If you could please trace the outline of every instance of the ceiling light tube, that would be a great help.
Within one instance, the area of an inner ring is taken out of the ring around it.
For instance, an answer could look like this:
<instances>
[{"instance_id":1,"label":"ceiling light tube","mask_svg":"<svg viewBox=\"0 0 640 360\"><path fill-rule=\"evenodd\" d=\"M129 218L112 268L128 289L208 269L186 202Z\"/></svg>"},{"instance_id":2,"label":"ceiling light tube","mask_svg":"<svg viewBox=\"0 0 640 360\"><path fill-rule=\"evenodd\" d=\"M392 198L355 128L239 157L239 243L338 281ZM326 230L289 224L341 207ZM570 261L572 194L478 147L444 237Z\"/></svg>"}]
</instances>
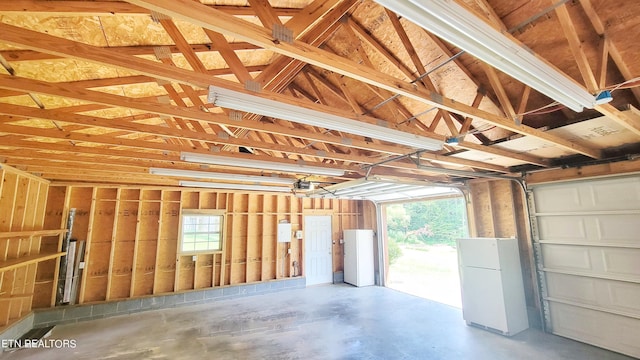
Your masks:
<instances>
[{"instance_id":1,"label":"ceiling light tube","mask_svg":"<svg viewBox=\"0 0 640 360\"><path fill-rule=\"evenodd\" d=\"M217 180L241 181L255 183L265 183L290 185L297 181L294 179L278 177L262 176L257 176L238 174L232 174L203 171L196 171L176 169L156 168L149 168L149 173L152 174L166 176L174 176L192 178L197 178Z\"/></svg>"},{"instance_id":2,"label":"ceiling light tube","mask_svg":"<svg viewBox=\"0 0 640 360\"><path fill-rule=\"evenodd\" d=\"M209 92L208 101L217 106L256 114L327 129L334 130L415 148L434 151L442 148L443 140L436 139L409 133L394 129L324 112L319 109L322 105L308 104L309 108L290 104L271 99L279 94L270 94L268 98L257 93L251 94L219 87L209 86Z\"/></svg>"},{"instance_id":3,"label":"ceiling light tube","mask_svg":"<svg viewBox=\"0 0 640 360\"><path fill-rule=\"evenodd\" d=\"M271 192L291 192L291 188L289 187L274 186L258 185L242 184L222 183L206 182L190 181L180 181L179 186L190 187L208 188L217 189L240 190L260 191Z\"/></svg>"},{"instance_id":4,"label":"ceiling light tube","mask_svg":"<svg viewBox=\"0 0 640 360\"><path fill-rule=\"evenodd\" d=\"M446 41L453 44L493 67L531 87L575 111L580 112L585 108L592 108L595 103L595 96L544 60L538 57L513 37L497 30L454 1L450 0L374 0L378 3L413 22Z\"/></svg>"},{"instance_id":5,"label":"ceiling light tube","mask_svg":"<svg viewBox=\"0 0 640 360\"><path fill-rule=\"evenodd\" d=\"M181 160L189 162L202 163L224 166L229 166L278 171L300 174L309 174L329 176L340 176L344 175L344 170L325 167L310 166L301 164L273 162L260 160L249 159L242 157L232 158L232 157L217 155L208 155L186 152L181 152Z\"/></svg>"}]
</instances>

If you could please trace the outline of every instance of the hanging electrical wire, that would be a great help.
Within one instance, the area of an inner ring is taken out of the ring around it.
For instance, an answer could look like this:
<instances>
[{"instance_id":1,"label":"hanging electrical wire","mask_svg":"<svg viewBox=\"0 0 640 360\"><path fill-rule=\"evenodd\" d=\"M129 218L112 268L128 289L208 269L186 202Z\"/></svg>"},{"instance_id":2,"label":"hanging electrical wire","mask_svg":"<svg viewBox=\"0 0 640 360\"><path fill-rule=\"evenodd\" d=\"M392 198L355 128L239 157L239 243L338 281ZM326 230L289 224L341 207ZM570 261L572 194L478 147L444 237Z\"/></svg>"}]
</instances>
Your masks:
<instances>
[{"instance_id":1,"label":"hanging electrical wire","mask_svg":"<svg viewBox=\"0 0 640 360\"><path fill-rule=\"evenodd\" d=\"M628 80L616 85L613 87L609 89L612 93L613 92L621 88L623 88L623 86L629 84L629 83L638 82L640 81L640 77L638 77ZM624 89L627 89L633 87L640 86L640 82L639 84L629 87L624 87Z\"/></svg>"},{"instance_id":2,"label":"hanging electrical wire","mask_svg":"<svg viewBox=\"0 0 640 360\"><path fill-rule=\"evenodd\" d=\"M517 116L535 115L539 115L548 114L560 110L564 108L564 106L555 101L543 106L523 113L517 114ZM612 85L605 88L604 90L608 90L612 92L622 89L629 89L635 87L640 86L640 81L640 77L635 77L637 78L630 79L618 84ZM639 82L639 83L632 86L624 86L635 82ZM550 109L551 110L542 111L546 109Z\"/></svg>"}]
</instances>

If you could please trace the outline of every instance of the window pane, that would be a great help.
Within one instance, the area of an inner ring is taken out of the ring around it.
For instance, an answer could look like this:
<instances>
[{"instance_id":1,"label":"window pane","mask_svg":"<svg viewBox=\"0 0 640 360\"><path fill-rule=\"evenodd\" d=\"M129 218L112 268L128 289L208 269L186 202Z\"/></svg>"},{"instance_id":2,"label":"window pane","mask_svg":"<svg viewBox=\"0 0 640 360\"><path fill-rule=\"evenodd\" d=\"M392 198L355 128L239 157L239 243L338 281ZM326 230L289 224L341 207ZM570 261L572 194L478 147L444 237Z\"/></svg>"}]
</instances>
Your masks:
<instances>
[{"instance_id":1,"label":"window pane","mask_svg":"<svg viewBox=\"0 0 640 360\"><path fill-rule=\"evenodd\" d=\"M186 243L193 243L195 240L195 234L193 233L185 233L183 236L183 242Z\"/></svg>"},{"instance_id":2,"label":"window pane","mask_svg":"<svg viewBox=\"0 0 640 360\"><path fill-rule=\"evenodd\" d=\"M182 246L182 251L185 252L194 251L195 248L193 243L183 243Z\"/></svg>"},{"instance_id":3,"label":"window pane","mask_svg":"<svg viewBox=\"0 0 640 360\"><path fill-rule=\"evenodd\" d=\"M219 251L222 247L222 240L221 233L223 226L223 216L219 215L197 214L188 214L183 216L182 237L181 252L196 252Z\"/></svg>"},{"instance_id":4,"label":"window pane","mask_svg":"<svg viewBox=\"0 0 640 360\"><path fill-rule=\"evenodd\" d=\"M209 250L208 247L208 243L204 242L198 242L200 243L195 243L195 249L196 251Z\"/></svg>"}]
</instances>

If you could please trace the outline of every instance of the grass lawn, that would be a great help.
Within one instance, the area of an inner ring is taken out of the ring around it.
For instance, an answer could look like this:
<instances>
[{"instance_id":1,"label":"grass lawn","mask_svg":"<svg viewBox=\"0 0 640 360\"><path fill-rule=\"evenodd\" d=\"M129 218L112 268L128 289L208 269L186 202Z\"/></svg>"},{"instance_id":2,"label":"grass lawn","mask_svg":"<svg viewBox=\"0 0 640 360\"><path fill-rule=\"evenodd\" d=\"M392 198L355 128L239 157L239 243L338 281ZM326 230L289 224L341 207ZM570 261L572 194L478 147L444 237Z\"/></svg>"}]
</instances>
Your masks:
<instances>
[{"instance_id":1,"label":"grass lawn","mask_svg":"<svg viewBox=\"0 0 640 360\"><path fill-rule=\"evenodd\" d=\"M393 289L456 307L461 308L461 296L457 260L457 253L455 248L445 245L401 245L402 255L390 268L387 280L387 286Z\"/></svg>"}]
</instances>

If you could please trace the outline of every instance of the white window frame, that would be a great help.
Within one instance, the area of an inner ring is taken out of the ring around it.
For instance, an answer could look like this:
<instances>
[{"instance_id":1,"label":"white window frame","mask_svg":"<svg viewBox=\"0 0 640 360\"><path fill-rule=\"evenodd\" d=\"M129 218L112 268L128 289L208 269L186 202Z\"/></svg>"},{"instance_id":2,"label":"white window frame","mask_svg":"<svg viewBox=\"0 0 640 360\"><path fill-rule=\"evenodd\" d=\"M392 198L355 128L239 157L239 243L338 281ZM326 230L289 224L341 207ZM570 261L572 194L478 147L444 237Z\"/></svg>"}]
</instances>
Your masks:
<instances>
[{"instance_id":1,"label":"white window frame","mask_svg":"<svg viewBox=\"0 0 640 360\"><path fill-rule=\"evenodd\" d=\"M221 253L224 247L226 215L224 210L183 210L180 219L180 230L178 246L178 253L186 255ZM202 249L184 250L185 234L214 234L219 233L219 248L215 249ZM185 217L220 217L219 231L198 231L198 229L194 229L194 231L185 232Z\"/></svg>"}]
</instances>

